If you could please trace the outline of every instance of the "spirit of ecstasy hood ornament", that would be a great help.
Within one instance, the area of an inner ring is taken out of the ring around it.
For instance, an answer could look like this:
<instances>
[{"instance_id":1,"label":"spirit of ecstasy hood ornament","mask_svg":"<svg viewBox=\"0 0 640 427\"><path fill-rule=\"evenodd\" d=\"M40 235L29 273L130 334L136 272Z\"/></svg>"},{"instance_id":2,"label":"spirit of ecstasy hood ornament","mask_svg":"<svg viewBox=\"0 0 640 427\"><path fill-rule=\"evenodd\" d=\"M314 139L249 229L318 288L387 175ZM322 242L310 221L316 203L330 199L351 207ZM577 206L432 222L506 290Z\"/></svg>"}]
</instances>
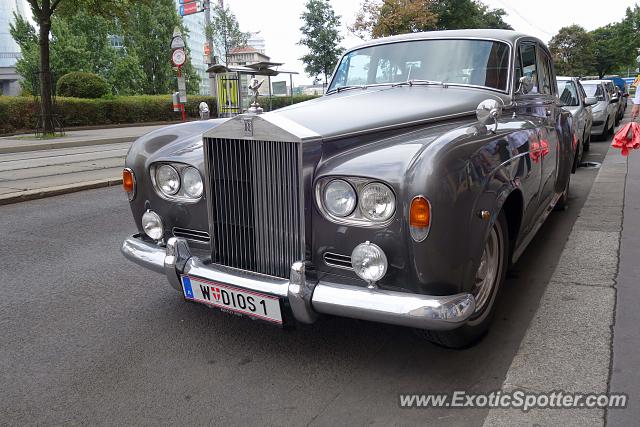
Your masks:
<instances>
[{"instance_id":1,"label":"spirit of ecstasy hood ornament","mask_svg":"<svg viewBox=\"0 0 640 427\"><path fill-rule=\"evenodd\" d=\"M248 87L252 91L254 100L251 106L248 110L249 113L260 114L264 111L263 110L258 103L259 89L263 83L264 79L260 81L254 77Z\"/></svg>"}]
</instances>

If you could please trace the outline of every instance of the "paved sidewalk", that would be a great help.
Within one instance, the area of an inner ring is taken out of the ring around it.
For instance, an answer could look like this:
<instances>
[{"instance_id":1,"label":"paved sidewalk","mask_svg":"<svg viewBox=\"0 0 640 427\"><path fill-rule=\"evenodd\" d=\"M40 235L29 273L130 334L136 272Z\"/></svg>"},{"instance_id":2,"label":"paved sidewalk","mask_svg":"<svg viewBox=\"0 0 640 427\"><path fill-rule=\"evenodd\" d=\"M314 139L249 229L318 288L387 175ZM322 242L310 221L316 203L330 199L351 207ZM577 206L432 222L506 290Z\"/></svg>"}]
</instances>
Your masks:
<instances>
[{"instance_id":1,"label":"paved sidewalk","mask_svg":"<svg viewBox=\"0 0 640 427\"><path fill-rule=\"evenodd\" d=\"M640 377L637 370L640 360L637 350L640 346L640 333L637 326L640 316L637 307L640 295L637 278L640 271L640 219L637 214L640 210L640 152L632 153L629 158L622 157L618 149L610 148L566 244L557 267L546 289L539 306L508 372L501 389L503 393L519 390L537 393L550 393L554 391L583 394L592 393L625 393L629 395L628 407L624 409L534 409L524 413L521 409L492 409L484 421L485 426L541 425L586 426L605 425L635 425L639 417Z\"/></svg>"},{"instance_id":2,"label":"paved sidewalk","mask_svg":"<svg viewBox=\"0 0 640 427\"><path fill-rule=\"evenodd\" d=\"M47 140L39 140L28 136L0 137L0 205L13 203L77 191L120 184L124 159L131 143L140 136L167 125L146 126L69 131L64 137Z\"/></svg>"},{"instance_id":3,"label":"paved sidewalk","mask_svg":"<svg viewBox=\"0 0 640 427\"><path fill-rule=\"evenodd\" d=\"M65 136L52 139L38 139L33 135L20 135L5 137L0 137L0 154L16 153L23 152L54 149L129 142L153 130L167 126L167 124L159 125L122 127L116 128L82 130L66 132Z\"/></svg>"},{"instance_id":4,"label":"paved sidewalk","mask_svg":"<svg viewBox=\"0 0 640 427\"><path fill-rule=\"evenodd\" d=\"M616 286L617 292L615 318L613 334L613 357L610 387L611 392L623 392L628 394L630 398L629 404L626 410L611 410L607 412L607 426L628 426L637 425L640 418L640 311L638 307L640 298L640 151L632 152L628 158L628 168L624 196L624 206L622 224L622 234L620 244L620 259Z\"/></svg>"}]
</instances>

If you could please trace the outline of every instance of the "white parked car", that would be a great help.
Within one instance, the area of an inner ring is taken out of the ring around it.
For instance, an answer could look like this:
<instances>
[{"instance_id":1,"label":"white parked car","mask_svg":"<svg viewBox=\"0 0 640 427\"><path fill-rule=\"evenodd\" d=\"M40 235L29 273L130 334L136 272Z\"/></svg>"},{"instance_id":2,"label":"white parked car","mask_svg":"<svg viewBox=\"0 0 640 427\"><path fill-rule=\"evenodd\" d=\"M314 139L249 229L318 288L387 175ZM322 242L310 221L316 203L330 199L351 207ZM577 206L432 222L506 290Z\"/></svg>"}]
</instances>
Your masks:
<instances>
[{"instance_id":1,"label":"white parked car","mask_svg":"<svg viewBox=\"0 0 640 427\"><path fill-rule=\"evenodd\" d=\"M618 108L619 99L611 95L606 86L608 81L600 80L583 80L581 83L588 97L596 97L597 103L592 106L593 119L593 123L590 135L605 138L613 134Z\"/></svg>"}]
</instances>

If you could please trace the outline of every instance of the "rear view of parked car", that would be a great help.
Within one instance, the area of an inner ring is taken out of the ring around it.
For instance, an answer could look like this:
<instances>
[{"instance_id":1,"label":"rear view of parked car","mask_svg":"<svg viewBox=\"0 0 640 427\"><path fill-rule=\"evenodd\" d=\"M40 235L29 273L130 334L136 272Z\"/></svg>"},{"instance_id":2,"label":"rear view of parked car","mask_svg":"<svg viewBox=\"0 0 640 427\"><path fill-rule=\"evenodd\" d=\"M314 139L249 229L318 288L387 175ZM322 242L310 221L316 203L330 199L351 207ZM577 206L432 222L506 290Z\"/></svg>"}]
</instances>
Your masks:
<instances>
[{"instance_id":1,"label":"rear view of parked car","mask_svg":"<svg viewBox=\"0 0 640 427\"><path fill-rule=\"evenodd\" d=\"M618 106L617 107L618 98L614 98L610 93L606 86L606 82L601 80L586 80L581 82L587 96L596 98L597 103L592 106L593 120L591 135L593 136L605 138L613 134Z\"/></svg>"},{"instance_id":2,"label":"rear view of parked car","mask_svg":"<svg viewBox=\"0 0 640 427\"><path fill-rule=\"evenodd\" d=\"M598 102L595 97L588 97L577 77L557 77L558 93L559 98L564 109L570 112L573 116L574 134L577 140L573 169L574 171L581 161L583 152L589 150L591 137L592 121L592 106Z\"/></svg>"}]
</instances>

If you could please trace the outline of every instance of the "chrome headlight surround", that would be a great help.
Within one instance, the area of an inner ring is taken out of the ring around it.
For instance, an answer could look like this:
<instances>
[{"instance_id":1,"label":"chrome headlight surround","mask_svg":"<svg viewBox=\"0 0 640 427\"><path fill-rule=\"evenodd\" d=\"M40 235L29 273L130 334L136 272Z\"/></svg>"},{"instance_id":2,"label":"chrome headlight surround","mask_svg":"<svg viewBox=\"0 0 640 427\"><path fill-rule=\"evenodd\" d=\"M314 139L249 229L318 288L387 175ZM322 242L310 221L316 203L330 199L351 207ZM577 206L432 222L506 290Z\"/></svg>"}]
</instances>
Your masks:
<instances>
[{"instance_id":1,"label":"chrome headlight surround","mask_svg":"<svg viewBox=\"0 0 640 427\"><path fill-rule=\"evenodd\" d=\"M393 220L397 206L397 198L393 189L390 185L378 180L360 177L340 176L327 176L317 180L315 184L315 193L316 205L325 218L335 223L365 227L381 227L387 225ZM352 212L345 216L338 216L333 214L326 206L324 201L325 191L328 185L337 180L344 181L353 187L357 198L356 205ZM374 184L383 186L391 196L393 208L389 210L384 217L378 219L366 217L361 207L363 190L368 186Z\"/></svg>"},{"instance_id":2,"label":"chrome headlight surround","mask_svg":"<svg viewBox=\"0 0 640 427\"><path fill-rule=\"evenodd\" d=\"M151 164L149 172L154 189L157 195L164 199L169 201L189 203L195 203L202 199L204 191L201 189L198 196L197 192L190 194L185 185L185 181L193 180L195 176L194 171L197 172L197 176L202 184L200 188L204 188L204 182L202 176L197 168L188 164L172 162L158 162ZM159 169L160 168L166 166L173 168L177 172L179 179L179 187L172 195L164 191L163 190L158 182L156 175ZM187 180L184 179L186 175Z\"/></svg>"}]
</instances>

